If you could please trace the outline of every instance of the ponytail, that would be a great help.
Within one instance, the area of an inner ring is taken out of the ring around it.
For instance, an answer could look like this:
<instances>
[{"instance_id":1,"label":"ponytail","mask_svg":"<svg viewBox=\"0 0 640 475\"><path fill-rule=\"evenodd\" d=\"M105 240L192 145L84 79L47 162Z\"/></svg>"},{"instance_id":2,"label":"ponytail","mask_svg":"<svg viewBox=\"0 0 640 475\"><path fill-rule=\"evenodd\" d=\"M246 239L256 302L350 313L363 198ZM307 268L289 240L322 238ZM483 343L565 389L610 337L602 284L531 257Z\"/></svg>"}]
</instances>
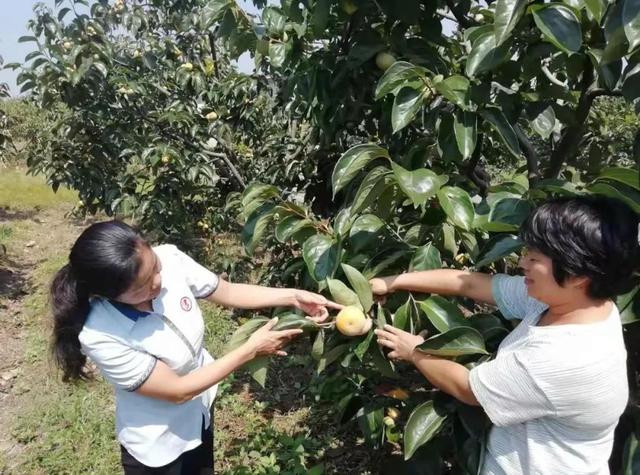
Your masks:
<instances>
[{"instance_id":1,"label":"ponytail","mask_svg":"<svg viewBox=\"0 0 640 475\"><path fill-rule=\"evenodd\" d=\"M69 262L56 273L50 288L50 301L54 320L53 324L52 353L54 361L62 371L62 378L64 382L82 379L88 379L89 375L85 368L86 356L82 353L79 336L89 315L91 306L89 300L91 296L98 296L109 299L118 297L134 282L140 267L139 249L149 245L134 229L122 222L115 220L93 224L82 233L73 245L69 257Z\"/></svg>"},{"instance_id":2,"label":"ponytail","mask_svg":"<svg viewBox=\"0 0 640 475\"><path fill-rule=\"evenodd\" d=\"M66 382L81 379L87 379L87 374L85 370L86 357L81 351L81 346L78 338L89 313L89 294L86 290L86 286L79 282L69 263L58 271L53 280L50 291L52 311L54 320L52 350L54 360L63 373L62 379Z\"/></svg>"}]
</instances>

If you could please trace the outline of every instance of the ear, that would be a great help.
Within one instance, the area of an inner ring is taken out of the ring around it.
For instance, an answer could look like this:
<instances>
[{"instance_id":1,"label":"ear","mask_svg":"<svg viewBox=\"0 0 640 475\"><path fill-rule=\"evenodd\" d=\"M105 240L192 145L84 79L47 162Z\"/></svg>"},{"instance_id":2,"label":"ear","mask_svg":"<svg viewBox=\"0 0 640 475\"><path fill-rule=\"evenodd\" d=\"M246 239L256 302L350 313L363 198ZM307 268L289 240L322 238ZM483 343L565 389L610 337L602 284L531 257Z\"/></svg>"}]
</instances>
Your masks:
<instances>
[{"instance_id":1,"label":"ear","mask_svg":"<svg viewBox=\"0 0 640 475\"><path fill-rule=\"evenodd\" d=\"M565 284L566 287L570 287L577 290L579 289L586 292L587 288L592 280L586 276L571 276L566 279Z\"/></svg>"}]
</instances>

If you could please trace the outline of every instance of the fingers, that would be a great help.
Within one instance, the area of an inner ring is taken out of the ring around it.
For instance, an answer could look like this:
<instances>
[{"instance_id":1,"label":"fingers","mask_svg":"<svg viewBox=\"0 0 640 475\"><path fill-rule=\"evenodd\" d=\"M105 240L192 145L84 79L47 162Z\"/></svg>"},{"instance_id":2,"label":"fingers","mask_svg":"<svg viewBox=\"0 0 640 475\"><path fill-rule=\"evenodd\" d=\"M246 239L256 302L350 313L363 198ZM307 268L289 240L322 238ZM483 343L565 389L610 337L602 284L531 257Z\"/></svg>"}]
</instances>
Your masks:
<instances>
[{"instance_id":1,"label":"fingers","mask_svg":"<svg viewBox=\"0 0 640 475\"><path fill-rule=\"evenodd\" d=\"M275 355L280 356L288 356L288 355L285 351L279 350L275 352Z\"/></svg>"},{"instance_id":2,"label":"fingers","mask_svg":"<svg viewBox=\"0 0 640 475\"><path fill-rule=\"evenodd\" d=\"M268 322L260 328L260 330L267 331L269 331L276 325L278 321L278 317L274 317Z\"/></svg>"},{"instance_id":3,"label":"fingers","mask_svg":"<svg viewBox=\"0 0 640 475\"><path fill-rule=\"evenodd\" d=\"M389 340L393 338L394 336L392 333L384 330L377 329L373 331L378 337L380 339L384 339Z\"/></svg>"},{"instance_id":4,"label":"fingers","mask_svg":"<svg viewBox=\"0 0 640 475\"><path fill-rule=\"evenodd\" d=\"M338 310L343 309L344 307L344 305L334 302L330 300L326 300L325 306L328 307Z\"/></svg>"},{"instance_id":5,"label":"fingers","mask_svg":"<svg viewBox=\"0 0 640 475\"><path fill-rule=\"evenodd\" d=\"M400 330L400 329L388 324L385 324L384 329L386 331L395 335L400 335L403 333L407 333L402 330Z\"/></svg>"},{"instance_id":6,"label":"fingers","mask_svg":"<svg viewBox=\"0 0 640 475\"><path fill-rule=\"evenodd\" d=\"M390 340L382 339L378 339L377 341L379 345L395 350L397 345L396 343Z\"/></svg>"},{"instance_id":7,"label":"fingers","mask_svg":"<svg viewBox=\"0 0 640 475\"><path fill-rule=\"evenodd\" d=\"M277 331L273 332L277 338L281 339L288 338L292 338L304 332L303 331L302 329L290 329L292 330L287 330Z\"/></svg>"}]
</instances>

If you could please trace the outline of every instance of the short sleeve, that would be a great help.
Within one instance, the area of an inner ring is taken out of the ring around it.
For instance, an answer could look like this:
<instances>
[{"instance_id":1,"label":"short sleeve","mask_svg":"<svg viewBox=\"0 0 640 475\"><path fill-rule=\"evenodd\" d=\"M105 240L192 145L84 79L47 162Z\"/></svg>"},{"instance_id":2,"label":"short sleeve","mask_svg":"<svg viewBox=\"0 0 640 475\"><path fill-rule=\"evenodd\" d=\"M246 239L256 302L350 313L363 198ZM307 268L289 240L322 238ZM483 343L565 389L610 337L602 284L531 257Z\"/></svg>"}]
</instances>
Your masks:
<instances>
[{"instance_id":1,"label":"short sleeve","mask_svg":"<svg viewBox=\"0 0 640 475\"><path fill-rule=\"evenodd\" d=\"M93 361L106 379L117 388L132 392L137 390L148 378L152 372L157 361L155 357L143 351L138 350L116 340L109 338L99 339L82 331L80 338L83 353Z\"/></svg>"},{"instance_id":2,"label":"short sleeve","mask_svg":"<svg viewBox=\"0 0 640 475\"><path fill-rule=\"evenodd\" d=\"M206 298L213 293L217 289L219 282L219 277L214 273L198 263L186 254L177 248L174 248L175 256L177 257L180 268L186 279L188 285L196 298Z\"/></svg>"},{"instance_id":3,"label":"short sleeve","mask_svg":"<svg viewBox=\"0 0 640 475\"><path fill-rule=\"evenodd\" d=\"M536 358L524 351L520 352L516 351L499 357L489 362L481 364L471 370L469 376L470 387L476 398L494 425L502 427L517 424L544 417L556 415L556 409L543 390L544 385L535 377L535 370L531 368L530 362Z\"/></svg>"},{"instance_id":4,"label":"short sleeve","mask_svg":"<svg viewBox=\"0 0 640 475\"><path fill-rule=\"evenodd\" d=\"M498 274L492 277L492 294L499 309L506 319L521 320L532 313L539 314L547 308L545 304L529 296L523 276L511 276L503 274Z\"/></svg>"}]
</instances>

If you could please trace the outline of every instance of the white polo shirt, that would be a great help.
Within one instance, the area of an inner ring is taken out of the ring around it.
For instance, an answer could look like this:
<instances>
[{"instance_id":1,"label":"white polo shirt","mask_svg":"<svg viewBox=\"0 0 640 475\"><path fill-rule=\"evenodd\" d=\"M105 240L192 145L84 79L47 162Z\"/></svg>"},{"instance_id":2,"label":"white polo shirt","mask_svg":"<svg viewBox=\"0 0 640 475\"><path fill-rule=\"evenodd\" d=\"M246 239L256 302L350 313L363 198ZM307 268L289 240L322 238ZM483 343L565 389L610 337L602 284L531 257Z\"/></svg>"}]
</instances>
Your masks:
<instances>
[{"instance_id":1,"label":"white polo shirt","mask_svg":"<svg viewBox=\"0 0 640 475\"><path fill-rule=\"evenodd\" d=\"M536 326L547 305L528 296L524 278L496 275L492 280L493 296L505 318L523 320L501 343L495 359L477 366L470 371L470 384L472 391L494 425L489 434L483 474L498 475L546 475L550 474L609 475L608 460L612 450L614 430L628 401L628 386L626 368L626 353L619 314L615 304L607 319L596 323Z\"/></svg>"},{"instance_id":2,"label":"white polo shirt","mask_svg":"<svg viewBox=\"0 0 640 475\"><path fill-rule=\"evenodd\" d=\"M104 299L96 298L92 300L90 313L79 337L83 352L96 364L104 377L115 387L116 405L116 430L118 439L131 455L147 466L158 467L172 462L184 452L200 445L203 415L206 428L210 423L209 410L216 394L217 385L182 405L140 395L135 392L151 374L158 359L164 362L179 375L185 375L213 361L211 355L203 348L204 322L196 299L210 295L218 286L218 277L172 245L162 245L153 248L161 263L162 290L158 297L152 301L153 313L137 312Z\"/></svg>"}]
</instances>

